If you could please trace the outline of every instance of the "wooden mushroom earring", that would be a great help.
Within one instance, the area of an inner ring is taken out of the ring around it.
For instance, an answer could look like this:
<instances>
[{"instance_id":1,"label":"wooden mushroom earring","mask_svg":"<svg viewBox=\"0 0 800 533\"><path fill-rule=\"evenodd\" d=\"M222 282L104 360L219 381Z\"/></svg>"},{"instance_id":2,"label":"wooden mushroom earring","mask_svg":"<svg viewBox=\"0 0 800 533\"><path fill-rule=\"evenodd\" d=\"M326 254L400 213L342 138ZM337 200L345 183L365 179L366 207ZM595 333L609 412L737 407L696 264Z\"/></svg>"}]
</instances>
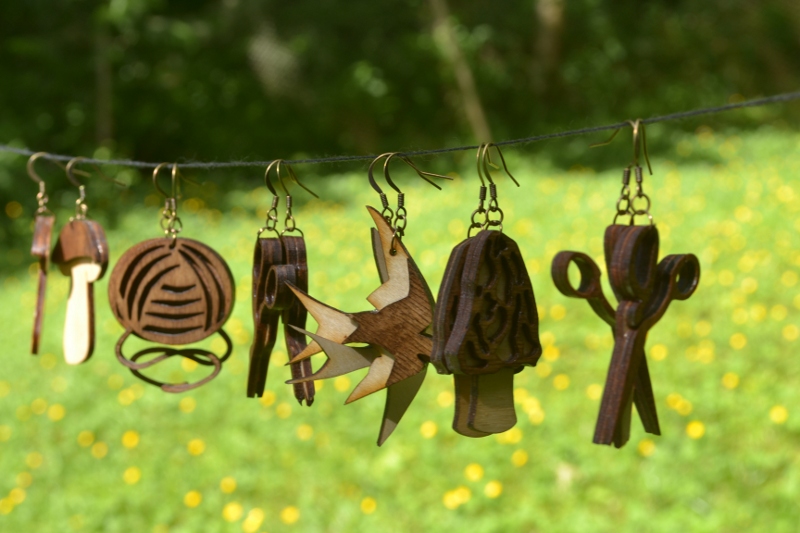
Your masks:
<instances>
[{"instance_id":1,"label":"wooden mushroom earring","mask_svg":"<svg viewBox=\"0 0 800 533\"><path fill-rule=\"evenodd\" d=\"M292 198L283 180L281 171L284 167L292 180L315 197L318 196L300 182L291 167L281 160L275 160L268 166L265 175L265 182L273 197L265 226L258 231L254 252L252 298L255 336L251 348L247 392L248 397L261 397L264 392L271 353L276 341L279 318L283 321L285 342L290 361L307 347L305 335L299 331L306 327L307 311L286 284L291 284L304 292L308 290L308 274L306 248L302 231L297 227L292 212ZM283 232L277 232L277 209L279 198L269 177L273 168L286 195L286 210ZM295 397L301 405L304 401L309 406L313 403L315 391L313 381L300 381L293 384ZM292 379L297 380L310 376L312 372L310 359L291 363ZM263 232L272 232L276 236L267 238L262 237Z\"/></svg>"},{"instance_id":2,"label":"wooden mushroom earring","mask_svg":"<svg viewBox=\"0 0 800 533\"><path fill-rule=\"evenodd\" d=\"M315 334L299 329L313 340L292 362L302 361L323 350L329 358L316 373L304 378L292 380L291 383L336 377L363 368L369 368L367 375L353 390L346 404L382 389L388 391L377 445L382 445L392 433L420 388L425 376L432 348L432 338L425 333L433 319L433 297L425 280L402 242L407 221L403 194L390 179L387 164L396 156L414 169L419 176L438 188L428 177L451 178L421 171L406 158L390 152L377 157L369 167L369 181L379 194L383 205L383 212L367 206L376 228L371 229L373 252L382 285L367 297L375 310L352 313L342 312L311 297L294 285L289 286L320 326ZM388 183L399 194L396 212L391 209L384 193L374 180L373 168L380 159L384 159L384 175ZM347 343L361 343L361 347L350 347Z\"/></svg>"},{"instance_id":3,"label":"wooden mushroom earring","mask_svg":"<svg viewBox=\"0 0 800 533\"><path fill-rule=\"evenodd\" d=\"M108 290L112 312L125 329L115 348L118 360L139 378L168 392L183 392L203 385L218 375L222 364L230 355L232 348L231 340L222 328L231 313L234 301L234 282L228 266L222 257L205 244L186 238L178 238L182 225L177 209L178 185L178 165L172 164L172 183L171 194L167 194L157 183L158 173L168 163L161 163L154 169L153 178L155 188L166 198L160 224L166 236L145 241L133 246L122 255L111 274ZM212 366L213 370L208 376L192 383L166 383L144 375L140 372L176 355L190 359L204 366ZM217 332L226 344L226 352L220 356L201 348L171 348L167 346L192 344L200 341ZM122 352L123 343L131 334L147 341L168 345L141 350L128 359ZM156 355L143 362L139 360Z\"/></svg>"},{"instance_id":4,"label":"wooden mushroom earring","mask_svg":"<svg viewBox=\"0 0 800 533\"><path fill-rule=\"evenodd\" d=\"M86 219L87 207L85 200L85 186L79 183L73 174L73 166L83 158L79 157L70 160L66 166L66 174L70 182L78 187L80 196L76 201L76 213L61 230L53 252L53 262L58 265L61 272L71 278L71 285L67 306L63 340L64 357L68 364L75 365L86 361L93 353L95 337L95 320L93 284L103 276L108 265L109 253L105 232L98 222Z\"/></svg>"},{"instance_id":5,"label":"wooden mushroom earring","mask_svg":"<svg viewBox=\"0 0 800 533\"><path fill-rule=\"evenodd\" d=\"M38 184L39 190L36 196L38 207L35 213L33 243L32 241L31 255L39 260L36 306L34 312L34 322L31 346L31 354L38 355L40 337L43 323L48 265L53 227L55 220L55 215L47 208L48 198L44 181L35 171L34 166L36 159L49 156L44 152L37 152L30 157L27 164L27 171L30 177Z\"/></svg>"},{"instance_id":6,"label":"wooden mushroom earring","mask_svg":"<svg viewBox=\"0 0 800 533\"><path fill-rule=\"evenodd\" d=\"M534 366L542 353L538 332L538 315L532 284L516 241L502 233L503 212L498 205L496 186L490 175L490 148L495 148L509 177L519 186L508 170L501 152L494 144L486 143L480 146L477 159L478 175L481 180L479 207L473 212L467 238L454 248L448 262L438 296L433 326L433 349L431 362L440 374L454 374L456 403L453 429L460 434L470 437L482 437L508 430L516 424L516 417L513 400L513 376L526 365ZM490 183L489 208L485 208L486 190L484 174ZM479 230L475 236L470 236L473 229Z\"/></svg>"},{"instance_id":7,"label":"wooden mushroom earring","mask_svg":"<svg viewBox=\"0 0 800 533\"><path fill-rule=\"evenodd\" d=\"M644 350L647 333L664 314L672 300L685 300L691 296L699 283L700 267L697 257L692 254L669 255L658 262L659 235L650 212L650 198L642 191L643 173L639 163L640 146L644 146L645 158L650 169L646 148L644 125L638 120L630 123L633 129L634 149L633 163L623 170L622 191L617 203L617 212L612 223L605 231L605 258L611 288L619 303L615 310L603 294L600 269L588 255L580 252L564 251L557 254L552 262L552 277L557 288L567 297L586 299L596 314L612 328L615 342L594 436L594 443L621 447L629 440L632 409L634 402L646 433L661 435L652 385ZM573 262L580 271L580 282L577 288L569 281L568 270ZM631 199L629 186L632 166L636 181L636 195ZM646 216L651 224L644 226L634 226L635 216ZM629 225L616 224L620 216L630 216Z\"/></svg>"}]
</instances>

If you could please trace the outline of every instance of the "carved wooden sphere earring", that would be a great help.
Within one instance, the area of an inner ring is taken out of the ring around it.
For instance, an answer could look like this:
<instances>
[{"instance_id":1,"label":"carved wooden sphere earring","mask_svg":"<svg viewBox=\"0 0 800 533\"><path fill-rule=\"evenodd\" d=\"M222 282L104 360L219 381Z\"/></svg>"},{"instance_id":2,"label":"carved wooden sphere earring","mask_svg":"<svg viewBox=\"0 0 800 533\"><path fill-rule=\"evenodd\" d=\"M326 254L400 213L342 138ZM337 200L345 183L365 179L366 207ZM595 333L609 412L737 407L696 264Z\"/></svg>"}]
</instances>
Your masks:
<instances>
[{"instance_id":1,"label":"carved wooden sphere earring","mask_svg":"<svg viewBox=\"0 0 800 533\"><path fill-rule=\"evenodd\" d=\"M166 197L161 224L166 236L148 240L135 245L126 251L115 266L109 282L109 295L112 311L126 331L116 345L117 359L138 377L169 392L181 392L195 388L213 379L220 371L222 362L230 355L232 348L230 339L222 328L231 313L234 301L234 282L229 267L221 256L203 243L187 238L177 238L182 226L177 213L177 165L172 166L172 194L166 194L157 184L157 174L167 164L163 163L156 167L153 176L155 187ZM145 376L139 372L175 355L191 359L202 365L215 367L210 375L195 383L168 384ZM129 359L122 353L122 345L130 335L152 342L173 346L191 344L205 339L218 332L227 345L226 354L218 356L207 350L196 348L173 349L162 346L139 351ZM142 362L139 360L157 354L157 356Z\"/></svg>"}]
</instances>

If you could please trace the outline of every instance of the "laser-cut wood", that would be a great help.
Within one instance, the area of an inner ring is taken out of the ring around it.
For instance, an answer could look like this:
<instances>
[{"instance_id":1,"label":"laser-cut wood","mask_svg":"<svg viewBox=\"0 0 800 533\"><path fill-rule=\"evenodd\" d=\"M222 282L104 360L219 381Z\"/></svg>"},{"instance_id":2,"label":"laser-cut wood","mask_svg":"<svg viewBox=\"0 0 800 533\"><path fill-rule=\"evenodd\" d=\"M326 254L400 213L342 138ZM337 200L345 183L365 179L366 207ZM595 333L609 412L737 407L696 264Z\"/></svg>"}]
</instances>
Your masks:
<instances>
[{"instance_id":1,"label":"laser-cut wood","mask_svg":"<svg viewBox=\"0 0 800 533\"><path fill-rule=\"evenodd\" d=\"M389 437L421 386L432 347L432 340L425 332L431 324L433 316L433 299L428 286L402 242L394 241L396 253L392 254L393 229L375 208L367 207L378 230L372 232L373 250L382 285L367 298L376 310L356 313L345 313L319 302L294 286L290 286L301 302L319 324L319 328L304 351L297 355L292 361L301 361L324 350L329 360L317 373L290 382L300 382L316 379L320 376L334 377L364 366L366 356L370 369L368 374L356 387L348 399L348 403L382 389L387 388L387 400L378 441L379 446ZM349 343L363 343L372 348L368 353L343 345Z\"/></svg>"},{"instance_id":2,"label":"laser-cut wood","mask_svg":"<svg viewBox=\"0 0 800 533\"><path fill-rule=\"evenodd\" d=\"M211 379L219 372L220 365L230 353L230 340L222 329L232 310L234 299L234 284L231 272L222 257L205 244L186 238L173 239L166 237L145 241L133 246L124 253L113 270L109 284L109 299L113 313L127 331L118 342L116 351L118 360L141 378L139 371L150 367L175 354L190 358L201 364L215 367L214 373L200 382L180 384L166 384L148 378L144 380L158 385L167 392L182 392L199 386ZM145 340L171 346L197 343L218 331L228 346L227 353L221 358L205 350L191 348L179 349L160 348L144 350L127 359L122 352L122 345L130 333ZM144 356L159 352L163 355L144 362L136 362Z\"/></svg>"},{"instance_id":3,"label":"laser-cut wood","mask_svg":"<svg viewBox=\"0 0 800 533\"><path fill-rule=\"evenodd\" d=\"M67 305L63 338L63 349L65 360L68 364L75 365L85 361L93 354L95 335L95 326L93 284L103 276L108 264L108 246L103 229L97 222L84 219L76 219L69 222L61 231L53 252L52 260L64 275L71 276L71 285Z\"/></svg>"},{"instance_id":4,"label":"laser-cut wood","mask_svg":"<svg viewBox=\"0 0 800 533\"><path fill-rule=\"evenodd\" d=\"M305 335L297 331L305 327L307 313L287 284L288 283L308 291L308 274L306 249L303 237L286 236L278 238L258 238L254 255L253 284L253 309L255 328L254 340L251 349L251 359L248 377L248 397L259 397L263 395L266 382L270 357L276 340L279 318L283 321L285 343L290 361L307 347ZM293 383L294 395L300 404L312 405L315 393L313 380ZM312 375L311 361L303 360L290 365L293 379L300 379Z\"/></svg>"},{"instance_id":5,"label":"laser-cut wood","mask_svg":"<svg viewBox=\"0 0 800 533\"><path fill-rule=\"evenodd\" d=\"M538 317L532 285L517 244L512 239L498 231L484 230L456 246L451 254L439 292L433 326L433 348L431 361L441 374L454 374L457 400L453 429L464 436L479 437L508 430L516 423L513 401L513 374L525 365L534 366L542 353L538 335Z\"/></svg>"},{"instance_id":6,"label":"laser-cut wood","mask_svg":"<svg viewBox=\"0 0 800 533\"><path fill-rule=\"evenodd\" d=\"M633 226L613 225L606 228L604 246L607 269L612 290L619 301L616 311L603 296L599 269L589 256L575 252L560 252L553 261L552 275L557 288L567 296L586 299L597 314L613 327L615 342L594 436L594 443L613 445L619 448L629 440L632 405L634 401L646 431L660 435L655 404L644 349L647 333L664 314L672 300L685 300L691 296L699 283L700 267L697 257L692 254L670 255L658 262L659 235L655 226ZM568 267L573 261L581 272L581 280L577 289L569 282Z\"/></svg>"},{"instance_id":7,"label":"laser-cut wood","mask_svg":"<svg viewBox=\"0 0 800 533\"><path fill-rule=\"evenodd\" d=\"M34 312L34 323L32 335L31 352L34 356L38 354L40 338L42 329L46 296L46 286L53 226L56 218L50 214L37 214L35 218L33 240L30 254L38 259L38 273L36 306Z\"/></svg>"}]
</instances>

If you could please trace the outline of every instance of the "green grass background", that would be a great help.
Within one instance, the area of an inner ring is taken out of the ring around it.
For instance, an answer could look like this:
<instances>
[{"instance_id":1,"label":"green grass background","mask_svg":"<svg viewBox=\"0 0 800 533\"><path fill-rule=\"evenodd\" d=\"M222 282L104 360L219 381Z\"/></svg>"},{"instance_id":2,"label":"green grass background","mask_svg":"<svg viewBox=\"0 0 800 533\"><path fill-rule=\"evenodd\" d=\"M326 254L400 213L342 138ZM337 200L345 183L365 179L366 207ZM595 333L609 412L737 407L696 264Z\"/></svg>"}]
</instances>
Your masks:
<instances>
[{"instance_id":1,"label":"green grass background","mask_svg":"<svg viewBox=\"0 0 800 533\"><path fill-rule=\"evenodd\" d=\"M28 356L35 291L34 267L2 279L0 401L0 531L215 532L354 531L653 531L798 531L800 487L800 430L797 351L800 316L800 188L800 135L770 129L730 135L702 128L695 134L674 135L671 151L653 155L654 176L644 178L661 238L661 254L695 252L703 265L700 287L689 301L675 302L648 338L648 352L663 436L647 436L634 416L631 442L621 450L592 444L593 429L612 344L609 328L581 301L564 298L554 288L548 271L553 254L562 249L586 251L602 265L602 232L613 216L621 169L555 168L543 157L507 150L508 164L522 185L518 190L498 176L506 233L517 240L528 264L539 307L547 357L515 377L518 425L508 433L483 439L467 439L452 432L452 379L430 371L419 395L393 436L380 448L375 446L383 405L382 392L344 407L343 401L362 374L324 383L312 408L301 407L292 399L281 346L270 370L266 402L244 397L251 327L249 290L253 242L270 200L265 188L226 193L235 207L224 212L205 207L188 186L181 207L185 236L207 242L227 259L236 279L236 306L226 328L235 341L235 352L215 382L182 395L170 395L137 380L116 362L112 347L122 332L106 304L107 275L97 285L97 347L93 359L77 368L64 364L59 348L69 281L54 268L50 275L42 355ZM317 181L314 185L322 199L303 203L298 189L295 215L308 243L311 295L349 312L371 308L364 298L379 284L369 245L370 219L363 205L380 205L362 170ZM451 248L461 240L477 198L477 178L467 157L441 192L397 169L398 180L407 192L409 224L405 241L435 295ZM107 234L113 262L133 243L158 236L159 198L149 197L148 204L123 215L118 228ZM195 380L205 370L176 363L158 375L177 379L188 370Z\"/></svg>"}]
</instances>

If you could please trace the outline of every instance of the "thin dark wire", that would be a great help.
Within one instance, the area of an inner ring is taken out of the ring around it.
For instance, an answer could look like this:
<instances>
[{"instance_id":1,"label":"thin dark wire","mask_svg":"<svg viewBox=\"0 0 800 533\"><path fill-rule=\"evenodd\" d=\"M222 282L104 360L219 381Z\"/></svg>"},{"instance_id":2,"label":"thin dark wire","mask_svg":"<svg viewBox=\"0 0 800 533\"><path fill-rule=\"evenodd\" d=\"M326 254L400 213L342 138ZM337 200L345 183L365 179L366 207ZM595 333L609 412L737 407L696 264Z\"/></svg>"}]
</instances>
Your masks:
<instances>
[{"instance_id":1,"label":"thin dark wire","mask_svg":"<svg viewBox=\"0 0 800 533\"><path fill-rule=\"evenodd\" d=\"M800 91L798 91L723 105L674 113L642 119L640 123L649 124L686 119L694 117L719 113L742 108L756 107L800 99ZM498 146L522 145L552 139L570 137L619 129L628 126L627 121L613 124L577 129L497 142L493 143ZM246 161L240 160L224 162L178 162L181 168L215 169L219 168L265 167L273 161ZM341 155L337 156L307 159L285 160L289 164L321 164L373 160L378 155ZM106 160L92 159L83 159L82 163L91 164L112 165L139 168L155 168L159 163L147 162L123 159ZM478 144L453 147L402 152L397 155L408 157L417 157L478 149ZM35 151L0 144L0 152L8 152L26 156L34 155ZM68 161L76 157L71 155L48 154L47 158L59 161Z\"/></svg>"}]
</instances>

